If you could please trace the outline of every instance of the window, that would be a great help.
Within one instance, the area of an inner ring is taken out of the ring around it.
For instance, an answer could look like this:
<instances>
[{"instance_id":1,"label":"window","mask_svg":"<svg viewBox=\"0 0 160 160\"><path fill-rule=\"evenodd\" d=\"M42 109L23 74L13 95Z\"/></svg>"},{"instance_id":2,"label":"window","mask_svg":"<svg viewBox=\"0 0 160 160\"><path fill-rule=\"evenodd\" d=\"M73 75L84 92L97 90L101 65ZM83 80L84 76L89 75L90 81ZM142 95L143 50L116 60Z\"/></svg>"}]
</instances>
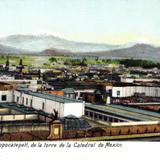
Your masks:
<instances>
[{"instance_id":1,"label":"window","mask_svg":"<svg viewBox=\"0 0 160 160\"><path fill-rule=\"evenodd\" d=\"M30 105L32 108L32 98L30 101Z\"/></svg>"},{"instance_id":2,"label":"window","mask_svg":"<svg viewBox=\"0 0 160 160\"><path fill-rule=\"evenodd\" d=\"M104 121L107 121L107 117L105 115L104 117Z\"/></svg>"},{"instance_id":3,"label":"window","mask_svg":"<svg viewBox=\"0 0 160 160\"><path fill-rule=\"evenodd\" d=\"M28 98L26 98L26 105L28 105Z\"/></svg>"},{"instance_id":4,"label":"window","mask_svg":"<svg viewBox=\"0 0 160 160\"><path fill-rule=\"evenodd\" d=\"M24 104L24 97L22 97L22 104Z\"/></svg>"},{"instance_id":5,"label":"window","mask_svg":"<svg viewBox=\"0 0 160 160\"><path fill-rule=\"evenodd\" d=\"M102 120L102 115L99 115L99 119Z\"/></svg>"},{"instance_id":6,"label":"window","mask_svg":"<svg viewBox=\"0 0 160 160\"><path fill-rule=\"evenodd\" d=\"M88 111L85 111L85 115L88 115Z\"/></svg>"},{"instance_id":7,"label":"window","mask_svg":"<svg viewBox=\"0 0 160 160\"><path fill-rule=\"evenodd\" d=\"M2 95L1 99L3 100L1 101L6 101L7 100L7 96L6 95Z\"/></svg>"},{"instance_id":8,"label":"window","mask_svg":"<svg viewBox=\"0 0 160 160\"><path fill-rule=\"evenodd\" d=\"M44 110L44 101L42 104L42 110Z\"/></svg>"},{"instance_id":9,"label":"window","mask_svg":"<svg viewBox=\"0 0 160 160\"><path fill-rule=\"evenodd\" d=\"M120 96L120 91L118 89L117 94L117 96Z\"/></svg>"},{"instance_id":10,"label":"window","mask_svg":"<svg viewBox=\"0 0 160 160\"><path fill-rule=\"evenodd\" d=\"M91 111L90 113L90 117L92 118L93 117L93 113Z\"/></svg>"},{"instance_id":11,"label":"window","mask_svg":"<svg viewBox=\"0 0 160 160\"><path fill-rule=\"evenodd\" d=\"M19 101L19 97L17 97L17 104Z\"/></svg>"},{"instance_id":12,"label":"window","mask_svg":"<svg viewBox=\"0 0 160 160\"><path fill-rule=\"evenodd\" d=\"M158 97L158 89L156 89L155 92L155 96Z\"/></svg>"}]
</instances>

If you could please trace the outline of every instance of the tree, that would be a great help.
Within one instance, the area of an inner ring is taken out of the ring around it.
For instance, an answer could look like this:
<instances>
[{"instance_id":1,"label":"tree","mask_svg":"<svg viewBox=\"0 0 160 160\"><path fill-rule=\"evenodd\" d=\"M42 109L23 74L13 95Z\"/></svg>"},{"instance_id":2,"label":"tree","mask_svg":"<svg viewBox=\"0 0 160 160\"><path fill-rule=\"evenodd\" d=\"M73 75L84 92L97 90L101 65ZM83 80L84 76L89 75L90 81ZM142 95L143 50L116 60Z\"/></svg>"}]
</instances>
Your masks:
<instances>
[{"instance_id":1,"label":"tree","mask_svg":"<svg viewBox=\"0 0 160 160\"><path fill-rule=\"evenodd\" d=\"M87 59L84 57L82 61L81 65L86 65L87 63Z\"/></svg>"},{"instance_id":2,"label":"tree","mask_svg":"<svg viewBox=\"0 0 160 160\"><path fill-rule=\"evenodd\" d=\"M50 63L57 62L57 59L55 57L51 57L50 59L49 57L49 61L52 62Z\"/></svg>"}]
</instances>

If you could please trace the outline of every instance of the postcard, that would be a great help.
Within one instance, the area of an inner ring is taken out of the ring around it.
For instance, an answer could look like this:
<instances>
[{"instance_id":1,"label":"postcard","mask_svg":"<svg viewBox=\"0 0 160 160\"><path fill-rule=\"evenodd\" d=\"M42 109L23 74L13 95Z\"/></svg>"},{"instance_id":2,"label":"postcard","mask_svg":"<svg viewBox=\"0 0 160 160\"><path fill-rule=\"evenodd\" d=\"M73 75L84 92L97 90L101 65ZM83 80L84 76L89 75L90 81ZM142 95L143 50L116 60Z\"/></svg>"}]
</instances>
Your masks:
<instances>
[{"instance_id":1,"label":"postcard","mask_svg":"<svg viewBox=\"0 0 160 160\"><path fill-rule=\"evenodd\" d=\"M0 3L0 114L0 149L4 152L0 152L0 158L5 159L11 159L16 154L20 156L15 159L21 158L32 159L31 156L39 155L38 159L49 158L55 153L57 159L60 153L69 159L72 153L73 158L79 157L84 158L88 156L92 153L92 159L99 157L98 153L114 155L119 155L114 153L125 150L132 154L132 150L139 152L140 147L146 147L145 142L150 146L158 148L159 144L149 143L152 142L160 142L160 29L160 20L159 16L160 0L154 0L53 0L1 0ZM12 155L5 154L8 150Z\"/></svg>"}]
</instances>

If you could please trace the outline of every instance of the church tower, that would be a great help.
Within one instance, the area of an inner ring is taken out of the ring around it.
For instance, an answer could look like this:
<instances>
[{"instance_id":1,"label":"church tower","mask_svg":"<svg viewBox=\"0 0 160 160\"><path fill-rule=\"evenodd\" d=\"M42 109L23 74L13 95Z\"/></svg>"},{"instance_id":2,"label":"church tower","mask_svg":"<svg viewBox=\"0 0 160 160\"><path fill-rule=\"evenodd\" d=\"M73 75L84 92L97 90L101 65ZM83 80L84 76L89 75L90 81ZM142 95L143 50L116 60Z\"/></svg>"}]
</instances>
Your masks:
<instances>
[{"instance_id":1,"label":"church tower","mask_svg":"<svg viewBox=\"0 0 160 160\"><path fill-rule=\"evenodd\" d=\"M8 56L6 62L5 66L5 70L8 71L9 69L9 65L10 65L9 61L9 57Z\"/></svg>"},{"instance_id":2,"label":"church tower","mask_svg":"<svg viewBox=\"0 0 160 160\"><path fill-rule=\"evenodd\" d=\"M21 74L22 72L22 71L24 68L22 57L19 62L19 66L18 64L17 69L18 69Z\"/></svg>"}]
</instances>

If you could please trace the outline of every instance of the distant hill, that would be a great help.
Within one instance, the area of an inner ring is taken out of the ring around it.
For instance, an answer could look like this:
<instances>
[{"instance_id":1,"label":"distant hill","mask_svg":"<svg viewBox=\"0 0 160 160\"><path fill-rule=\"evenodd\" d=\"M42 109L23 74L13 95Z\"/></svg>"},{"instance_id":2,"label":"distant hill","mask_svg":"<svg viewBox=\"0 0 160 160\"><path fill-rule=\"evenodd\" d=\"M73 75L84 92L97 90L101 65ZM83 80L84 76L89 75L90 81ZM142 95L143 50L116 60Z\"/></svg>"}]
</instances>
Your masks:
<instances>
[{"instance_id":1,"label":"distant hill","mask_svg":"<svg viewBox=\"0 0 160 160\"><path fill-rule=\"evenodd\" d=\"M55 49L66 50L72 52L89 52L102 51L106 51L115 49L123 47L122 46L114 45L103 44L91 43L77 42L66 40L62 38L56 37L57 36L42 34L44 35L13 35L3 38L0 39L0 44L5 45L12 47L15 47L19 49L27 50L33 52L40 52L47 49Z\"/></svg>"},{"instance_id":2,"label":"distant hill","mask_svg":"<svg viewBox=\"0 0 160 160\"><path fill-rule=\"evenodd\" d=\"M108 52L105 53L104 56L106 56L114 58L132 58L145 59L160 60L160 48L158 47L154 47L150 45L146 44L137 44L129 48L121 49ZM103 53L101 54L103 55Z\"/></svg>"},{"instance_id":3,"label":"distant hill","mask_svg":"<svg viewBox=\"0 0 160 160\"><path fill-rule=\"evenodd\" d=\"M47 50L43 50L43 51L38 53L39 55L43 55L44 57L44 55L49 56L65 56L69 55L67 56L76 55L76 53L65 50L59 49L45 49Z\"/></svg>"},{"instance_id":4,"label":"distant hill","mask_svg":"<svg viewBox=\"0 0 160 160\"><path fill-rule=\"evenodd\" d=\"M3 45L0 44L0 54L21 54L28 53L28 54L31 52L27 51L26 51L22 49L18 49L14 47L7 46Z\"/></svg>"},{"instance_id":5,"label":"distant hill","mask_svg":"<svg viewBox=\"0 0 160 160\"><path fill-rule=\"evenodd\" d=\"M112 58L130 58L141 59L145 59L160 60L160 47L154 47L150 45L146 44L135 44L134 46L127 48L114 50L101 52L94 52L82 53L78 53L76 54L83 55L96 56L96 55L101 57Z\"/></svg>"}]
</instances>

